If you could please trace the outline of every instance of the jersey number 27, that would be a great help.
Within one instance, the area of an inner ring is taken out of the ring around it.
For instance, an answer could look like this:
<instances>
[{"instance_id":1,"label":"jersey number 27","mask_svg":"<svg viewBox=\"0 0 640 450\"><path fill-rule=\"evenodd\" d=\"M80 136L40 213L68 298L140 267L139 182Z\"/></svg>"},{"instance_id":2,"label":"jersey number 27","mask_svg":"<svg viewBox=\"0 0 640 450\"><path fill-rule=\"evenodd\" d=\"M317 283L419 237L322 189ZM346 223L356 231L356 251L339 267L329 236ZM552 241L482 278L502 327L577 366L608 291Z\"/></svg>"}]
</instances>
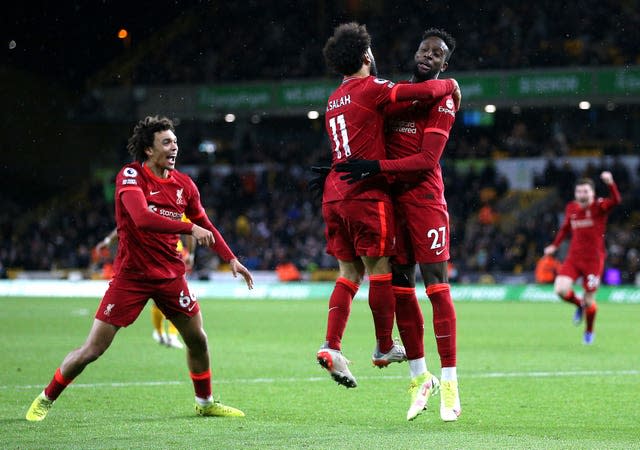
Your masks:
<instances>
[{"instance_id":1,"label":"jersey number 27","mask_svg":"<svg viewBox=\"0 0 640 450\"><path fill-rule=\"evenodd\" d=\"M331 129L333 141L335 145L334 151L336 152L336 158L338 159L342 158L341 146L344 150L344 154L346 158L351 155L351 151L349 145L349 140L344 116L345 115L341 114L336 117L332 117L329 121L329 125ZM340 131L341 141L338 135L338 126Z\"/></svg>"}]
</instances>

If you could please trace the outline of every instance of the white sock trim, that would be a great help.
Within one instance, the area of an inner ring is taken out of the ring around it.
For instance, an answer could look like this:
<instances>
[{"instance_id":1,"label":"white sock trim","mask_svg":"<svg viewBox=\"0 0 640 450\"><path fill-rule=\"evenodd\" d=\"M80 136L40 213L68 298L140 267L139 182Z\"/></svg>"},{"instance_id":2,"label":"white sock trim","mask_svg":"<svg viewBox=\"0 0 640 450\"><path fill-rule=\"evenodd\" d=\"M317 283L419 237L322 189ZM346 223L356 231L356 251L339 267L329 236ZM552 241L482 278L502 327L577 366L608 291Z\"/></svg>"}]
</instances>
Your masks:
<instances>
[{"instance_id":1,"label":"white sock trim","mask_svg":"<svg viewBox=\"0 0 640 450\"><path fill-rule=\"evenodd\" d=\"M196 403L200 406L207 406L213 403L213 396L211 395L205 399L201 398L197 396L195 398Z\"/></svg>"},{"instance_id":2,"label":"white sock trim","mask_svg":"<svg viewBox=\"0 0 640 450\"><path fill-rule=\"evenodd\" d=\"M427 372L427 368L426 361L424 357L408 361L410 370L410 374L411 378L414 378L426 372Z\"/></svg>"},{"instance_id":3,"label":"white sock trim","mask_svg":"<svg viewBox=\"0 0 640 450\"><path fill-rule=\"evenodd\" d=\"M457 372L456 367L442 367L441 372L441 381L457 381Z\"/></svg>"}]
</instances>

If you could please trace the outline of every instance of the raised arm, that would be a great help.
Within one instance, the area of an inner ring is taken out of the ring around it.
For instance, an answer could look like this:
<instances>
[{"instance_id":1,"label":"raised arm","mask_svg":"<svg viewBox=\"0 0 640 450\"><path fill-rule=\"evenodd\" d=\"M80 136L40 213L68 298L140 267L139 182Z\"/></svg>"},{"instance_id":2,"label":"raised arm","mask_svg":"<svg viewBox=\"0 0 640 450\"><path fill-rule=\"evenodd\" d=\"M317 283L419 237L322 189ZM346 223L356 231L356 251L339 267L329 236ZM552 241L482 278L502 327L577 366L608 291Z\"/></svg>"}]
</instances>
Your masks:
<instances>
[{"instance_id":1,"label":"raised arm","mask_svg":"<svg viewBox=\"0 0 640 450\"><path fill-rule=\"evenodd\" d=\"M253 279L249 270L243 265L239 261L228 246L221 234L209 219L202 207L200 213L193 217L188 216L189 220L196 224L213 233L214 241L210 246L224 261L229 262L233 276L237 277L238 272L243 277L249 289L253 289Z\"/></svg>"},{"instance_id":2,"label":"raised arm","mask_svg":"<svg viewBox=\"0 0 640 450\"><path fill-rule=\"evenodd\" d=\"M435 80L428 80L420 83L402 84L396 84L392 89L390 100L394 103L399 101L416 100L431 101L442 97L446 95L451 94L456 105L456 110L460 108L461 94L457 81L454 79L447 79L441 80L437 79Z\"/></svg>"}]
</instances>

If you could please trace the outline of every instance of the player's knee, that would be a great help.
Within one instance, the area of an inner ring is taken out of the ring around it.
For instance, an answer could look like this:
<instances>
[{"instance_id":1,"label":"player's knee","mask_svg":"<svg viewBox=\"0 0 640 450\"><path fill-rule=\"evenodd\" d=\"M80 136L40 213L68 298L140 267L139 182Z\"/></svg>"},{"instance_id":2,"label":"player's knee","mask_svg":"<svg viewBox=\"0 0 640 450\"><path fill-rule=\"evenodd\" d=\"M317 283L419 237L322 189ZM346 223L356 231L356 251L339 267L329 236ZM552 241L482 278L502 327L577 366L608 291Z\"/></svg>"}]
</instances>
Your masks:
<instances>
[{"instance_id":1,"label":"player's knee","mask_svg":"<svg viewBox=\"0 0 640 450\"><path fill-rule=\"evenodd\" d=\"M183 335L183 339L186 345L190 352L195 353L201 353L208 352L208 339L205 331L202 328L195 332Z\"/></svg>"},{"instance_id":2,"label":"player's knee","mask_svg":"<svg viewBox=\"0 0 640 450\"><path fill-rule=\"evenodd\" d=\"M392 286L400 287L415 288L415 275L412 267L406 266L401 266L394 265L392 268Z\"/></svg>"},{"instance_id":3,"label":"player's knee","mask_svg":"<svg viewBox=\"0 0 640 450\"><path fill-rule=\"evenodd\" d=\"M96 361L106 350L109 346L99 345L90 345L83 348L81 352L83 362L86 364Z\"/></svg>"}]
</instances>

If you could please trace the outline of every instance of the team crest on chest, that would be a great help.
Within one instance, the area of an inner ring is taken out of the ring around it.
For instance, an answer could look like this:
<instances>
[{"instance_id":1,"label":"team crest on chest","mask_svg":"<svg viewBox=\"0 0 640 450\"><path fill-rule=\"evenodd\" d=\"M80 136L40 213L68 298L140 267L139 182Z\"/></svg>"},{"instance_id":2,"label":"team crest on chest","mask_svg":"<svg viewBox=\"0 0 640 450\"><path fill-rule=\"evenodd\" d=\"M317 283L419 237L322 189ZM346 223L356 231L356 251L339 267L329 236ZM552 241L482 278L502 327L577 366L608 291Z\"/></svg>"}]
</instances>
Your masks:
<instances>
[{"instance_id":1,"label":"team crest on chest","mask_svg":"<svg viewBox=\"0 0 640 450\"><path fill-rule=\"evenodd\" d=\"M185 204L185 202L183 198L183 192L184 188L182 188L176 190L176 203L179 205Z\"/></svg>"}]
</instances>

